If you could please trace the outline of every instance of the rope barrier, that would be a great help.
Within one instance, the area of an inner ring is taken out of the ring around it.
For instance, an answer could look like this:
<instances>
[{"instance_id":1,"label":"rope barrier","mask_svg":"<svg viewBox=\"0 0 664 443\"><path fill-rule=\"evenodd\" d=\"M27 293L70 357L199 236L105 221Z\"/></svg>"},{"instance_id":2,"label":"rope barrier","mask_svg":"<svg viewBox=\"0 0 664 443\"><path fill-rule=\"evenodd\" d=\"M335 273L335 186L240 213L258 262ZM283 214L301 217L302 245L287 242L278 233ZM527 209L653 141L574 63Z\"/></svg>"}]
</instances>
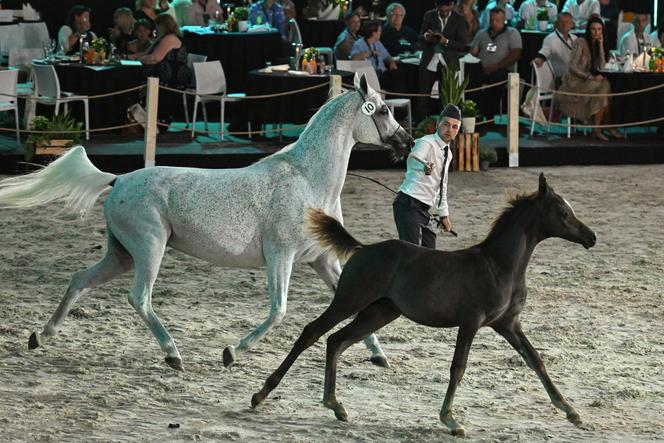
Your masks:
<instances>
[{"instance_id":1,"label":"rope barrier","mask_svg":"<svg viewBox=\"0 0 664 443\"><path fill-rule=\"evenodd\" d=\"M295 90L278 93L261 95L256 95L240 97L233 97L225 96L234 100L241 99L256 99L271 98L289 95L294 95L300 93L323 88L329 88L329 83L321 83L321 84L303 88ZM160 85L159 88L169 91L193 96L214 96L214 94L198 94L194 92L187 90L183 90L172 88L166 86Z\"/></svg>"},{"instance_id":2,"label":"rope barrier","mask_svg":"<svg viewBox=\"0 0 664 443\"><path fill-rule=\"evenodd\" d=\"M261 130L253 131L236 131L230 132L224 131L223 134L226 135L252 135L256 134L256 135L268 133L275 133L282 132L288 130L302 128L306 126L306 124L299 125L292 125L287 128L281 127L283 128ZM158 122L157 125L162 127L176 129L181 132L186 131L190 131L190 129L180 127ZM214 131L196 130L195 133L198 134L214 134L219 135L223 133L220 131Z\"/></svg>"},{"instance_id":3,"label":"rope barrier","mask_svg":"<svg viewBox=\"0 0 664 443\"><path fill-rule=\"evenodd\" d=\"M20 130L20 133L35 134L69 134L82 133L86 132L85 128L78 130L62 130L50 131L28 130ZM140 126L140 123L133 122L127 124L109 127L102 128L90 129L87 132L91 133L108 131L120 129L137 126ZM7 132L16 132L16 128L0 128L0 131Z\"/></svg>"},{"instance_id":4,"label":"rope barrier","mask_svg":"<svg viewBox=\"0 0 664 443\"><path fill-rule=\"evenodd\" d=\"M553 93L561 95L581 96L590 97L610 97L632 95L659 89L664 87L664 83L639 90L611 93L602 94L586 93L576 93L557 90L553 89L543 88L538 88L538 86L527 82L521 79L520 84L526 86L533 88L539 89L540 93Z\"/></svg>"},{"instance_id":5,"label":"rope barrier","mask_svg":"<svg viewBox=\"0 0 664 443\"><path fill-rule=\"evenodd\" d=\"M408 97L431 97L431 94L419 93L406 93L389 91L381 89L376 91L376 92L387 95L399 96ZM463 93L476 92L485 89L496 87L507 83L507 80L494 83L485 85L475 88L465 89ZM353 89L355 85L345 84L342 83L342 86L348 88Z\"/></svg>"},{"instance_id":6,"label":"rope barrier","mask_svg":"<svg viewBox=\"0 0 664 443\"><path fill-rule=\"evenodd\" d=\"M575 128L596 128L600 129L609 128L616 128L636 126L646 125L651 123L664 122L664 117L660 117L658 118L635 122L616 124L593 125L575 124L570 124L570 127ZM563 123L547 122L547 124L552 126L567 127L568 125ZM521 117L528 121L533 121L533 119L526 116ZM536 121L535 121L536 124L542 124Z\"/></svg>"},{"instance_id":7,"label":"rope barrier","mask_svg":"<svg viewBox=\"0 0 664 443\"><path fill-rule=\"evenodd\" d=\"M138 86L118 91L100 94L89 96L76 96L77 99L81 98L94 99L124 94L146 88L145 84ZM8 95L3 93L2 96L5 97L9 97L15 99L21 99L33 101L37 101L47 99L51 99L55 100L55 98L42 96L41 97L37 97L29 95ZM65 95L62 99L63 103L64 102L68 101Z\"/></svg>"}]
</instances>

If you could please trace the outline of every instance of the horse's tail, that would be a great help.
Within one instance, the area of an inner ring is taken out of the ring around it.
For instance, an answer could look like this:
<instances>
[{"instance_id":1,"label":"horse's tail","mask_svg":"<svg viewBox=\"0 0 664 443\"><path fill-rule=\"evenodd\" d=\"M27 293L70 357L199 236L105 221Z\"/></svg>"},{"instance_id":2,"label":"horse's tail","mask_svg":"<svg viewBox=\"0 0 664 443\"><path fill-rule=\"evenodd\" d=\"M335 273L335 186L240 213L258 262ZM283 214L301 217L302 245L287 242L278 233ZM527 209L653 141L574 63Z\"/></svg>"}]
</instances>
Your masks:
<instances>
[{"instance_id":1,"label":"horse's tail","mask_svg":"<svg viewBox=\"0 0 664 443\"><path fill-rule=\"evenodd\" d=\"M348 233L339 221L329 216L323 211L319 209L309 209L308 213L310 225L308 228L320 245L333 251L336 256L342 261L346 261L352 257L363 245Z\"/></svg>"},{"instance_id":2,"label":"horse's tail","mask_svg":"<svg viewBox=\"0 0 664 443\"><path fill-rule=\"evenodd\" d=\"M0 182L0 207L15 208L26 208L38 206L57 201L65 203L65 210L76 213L83 217L89 212L97 199L116 179L116 175L100 171L90 162L83 147L77 145L43 169L29 174L6 179Z\"/></svg>"}]
</instances>

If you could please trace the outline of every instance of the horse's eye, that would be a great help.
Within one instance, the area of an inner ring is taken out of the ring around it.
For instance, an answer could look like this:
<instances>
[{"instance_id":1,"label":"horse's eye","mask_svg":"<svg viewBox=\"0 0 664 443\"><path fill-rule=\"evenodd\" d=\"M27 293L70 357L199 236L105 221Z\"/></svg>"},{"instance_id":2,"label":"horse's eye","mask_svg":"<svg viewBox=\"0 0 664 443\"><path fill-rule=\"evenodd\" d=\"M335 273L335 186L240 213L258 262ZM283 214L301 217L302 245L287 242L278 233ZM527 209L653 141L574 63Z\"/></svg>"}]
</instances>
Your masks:
<instances>
[{"instance_id":1,"label":"horse's eye","mask_svg":"<svg viewBox=\"0 0 664 443\"><path fill-rule=\"evenodd\" d=\"M560 212L559 213L560 217L566 220L569 218L569 211L565 210L566 209L562 209L558 211Z\"/></svg>"},{"instance_id":2,"label":"horse's eye","mask_svg":"<svg viewBox=\"0 0 664 443\"><path fill-rule=\"evenodd\" d=\"M386 115L389 113L389 109L385 104L381 109L381 114Z\"/></svg>"}]
</instances>

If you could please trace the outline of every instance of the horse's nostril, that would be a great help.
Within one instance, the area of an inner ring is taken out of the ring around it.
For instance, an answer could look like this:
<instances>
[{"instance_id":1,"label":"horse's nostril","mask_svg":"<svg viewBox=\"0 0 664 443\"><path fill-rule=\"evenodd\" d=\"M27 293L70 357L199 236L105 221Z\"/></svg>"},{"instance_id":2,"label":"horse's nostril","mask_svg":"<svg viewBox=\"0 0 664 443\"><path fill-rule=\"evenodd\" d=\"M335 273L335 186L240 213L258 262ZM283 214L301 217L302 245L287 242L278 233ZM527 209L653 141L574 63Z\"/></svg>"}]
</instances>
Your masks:
<instances>
[{"instance_id":1,"label":"horse's nostril","mask_svg":"<svg viewBox=\"0 0 664 443\"><path fill-rule=\"evenodd\" d=\"M593 233L592 236L592 240L593 244L595 244L597 240L597 237L595 233Z\"/></svg>"}]
</instances>

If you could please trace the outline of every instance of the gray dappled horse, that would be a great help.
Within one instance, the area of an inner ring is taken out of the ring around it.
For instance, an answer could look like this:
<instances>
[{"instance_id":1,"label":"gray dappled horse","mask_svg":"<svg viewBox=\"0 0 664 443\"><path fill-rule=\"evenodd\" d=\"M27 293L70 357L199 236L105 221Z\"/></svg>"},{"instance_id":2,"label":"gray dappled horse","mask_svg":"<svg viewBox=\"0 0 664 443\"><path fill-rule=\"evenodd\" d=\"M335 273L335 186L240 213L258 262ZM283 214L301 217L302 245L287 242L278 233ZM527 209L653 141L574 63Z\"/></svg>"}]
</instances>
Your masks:
<instances>
[{"instance_id":1,"label":"gray dappled horse","mask_svg":"<svg viewBox=\"0 0 664 443\"><path fill-rule=\"evenodd\" d=\"M135 270L129 301L154 335L172 368L183 370L182 359L171 336L152 310L151 294L165 250L169 246L217 265L233 267L267 267L268 290L271 304L268 318L236 345L224 349L223 359L226 366L265 335L270 328L280 323L285 315L289 280L294 262L307 262L334 291L341 271L337 258L321 251L306 228L306 208L319 207L341 220L340 197L352 148L357 142L388 146L396 159L404 158L414 141L396 121L378 94L369 87L364 77L355 76L356 91L349 91L327 102L313 117L297 141L278 152L248 167L222 170L164 167L143 169L119 176L99 171L88 159L82 146L74 148L45 168L32 174L8 179L0 183L0 207L31 207L54 201L64 201L68 210L85 215L104 191L113 188L103 204L108 234L108 247L105 257L93 266L74 275L62 301L41 332L34 332L29 339L30 350L39 346L57 333L74 302L88 290L112 279L131 269ZM387 361L375 337L372 333L365 341L375 364L385 366Z\"/></svg>"},{"instance_id":2,"label":"gray dappled horse","mask_svg":"<svg viewBox=\"0 0 664 443\"><path fill-rule=\"evenodd\" d=\"M347 421L347 412L337 401L335 391L337 361L340 355L352 344L403 315L420 324L435 327L459 327L447 393L439 417L455 435L464 435L464 430L452 414L452 403L456 389L464 373L471 344L478 329L487 325L506 339L538 375L554 405L566 413L568 419L575 424L581 424L579 415L557 390L547 373L540 357L521 329L519 315L526 302L526 269L533 251L538 243L550 237L559 237L582 245L587 249L595 245L596 235L578 219L570 205L550 188L542 174L539 180L539 190L531 195L517 197L496 221L486 239L478 245L462 250L450 252L431 250L396 239L363 246L347 232L340 223L319 210L311 210L312 230L322 245L334 251L340 259L350 257L343 270L332 304L319 318L308 324L279 368L268 377L262 389L252 397L252 407L259 405L278 384L299 355L340 322L356 314L355 320L328 337L323 405L334 410L337 419Z\"/></svg>"}]
</instances>

